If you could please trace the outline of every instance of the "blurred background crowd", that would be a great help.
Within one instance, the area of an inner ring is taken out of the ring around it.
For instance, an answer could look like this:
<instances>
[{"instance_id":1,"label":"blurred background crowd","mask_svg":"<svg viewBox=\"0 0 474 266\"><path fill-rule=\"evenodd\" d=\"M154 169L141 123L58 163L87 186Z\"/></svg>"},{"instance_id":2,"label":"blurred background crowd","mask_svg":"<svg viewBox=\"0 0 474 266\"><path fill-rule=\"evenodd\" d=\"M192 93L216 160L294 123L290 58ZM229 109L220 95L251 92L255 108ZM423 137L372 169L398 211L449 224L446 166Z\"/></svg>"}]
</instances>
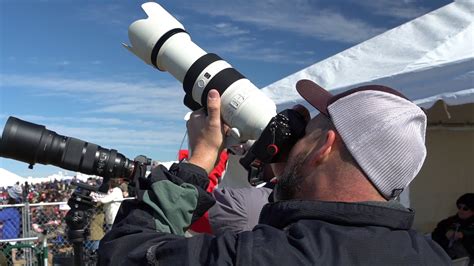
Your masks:
<instances>
[{"instance_id":1,"label":"blurred background crowd","mask_svg":"<svg viewBox=\"0 0 474 266\"><path fill-rule=\"evenodd\" d=\"M24 252L12 252L8 248L20 243L14 239L25 237L46 237L47 241L49 259L52 264L55 258L56 264L67 265L72 257L73 248L67 237L67 227L65 218L70 208L67 203L76 188L75 183L84 183L96 187L100 186L101 180L91 177L85 182L75 178L64 180L55 180L33 184L16 182L13 186L5 187L0 187L0 242L0 261L0 265L16 265L26 260ZM88 211L90 215L86 227L86 239L84 246L86 262L94 263L99 241L111 226L122 200L129 196L129 190L128 183L117 179L115 182L111 182L107 193L94 192L89 195L96 206ZM62 259L66 259L64 263L56 263ZM40 244L39 240L34 244Z\"/></svg>"},{"instance_id":2,"label":"blurred background crowd","mask_svg":"<svg viewBox=\"0 0 474 266\"><path fill-rule=\"evenodd\" d=\"M33 184L28 184L28 182L20 184L18 181L13 187L0 187L0 200L3 204L7 204L10 195L18 203L23 202L24 197L29 203L52 202L60 202L65 201L69 198L73 191L73 189L70 185L72 180L55 180L52 182L45 182Z\"/></svg>"}]
</instances>

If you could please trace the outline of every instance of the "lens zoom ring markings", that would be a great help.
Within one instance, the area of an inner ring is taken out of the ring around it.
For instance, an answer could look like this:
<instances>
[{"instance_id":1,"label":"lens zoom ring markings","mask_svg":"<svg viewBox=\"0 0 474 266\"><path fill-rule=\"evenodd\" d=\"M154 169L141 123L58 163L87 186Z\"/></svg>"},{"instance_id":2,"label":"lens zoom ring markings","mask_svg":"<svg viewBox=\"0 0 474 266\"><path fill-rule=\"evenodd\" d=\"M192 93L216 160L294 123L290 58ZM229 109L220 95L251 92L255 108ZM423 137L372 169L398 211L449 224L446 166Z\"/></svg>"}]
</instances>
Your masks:
<instances>
[{"instance_id":1,"label":"lens zoom ring markings","mask_svg":"<svg viewBox=\"0 0 474 266\"><path fill-rule=\"evenodd\" d=\"M203 107L207 108L207 95L210 90L214 89L218 90L220 95L222 95L226 89L236 81L242 79L246 79L243 75L233 68L228 68L221 71L212 78L203 91L201 98L201 102Z\"/></svg>"},{"instance_id":2,"label":"lens zoom ring markings","mask_svg":"<svg viewBox=\"0 0 474 266\"><path fill-rule=\"evenodd\" d=\"M202 56L193 63L187 71L183 80L183 88L186 93L187 94L192 96L192 92L193 86L197 78L198 78L202 71L211 64L217 61L222 60L219 56L213 53L209 53Z\"/></svg>"}]
</instances>

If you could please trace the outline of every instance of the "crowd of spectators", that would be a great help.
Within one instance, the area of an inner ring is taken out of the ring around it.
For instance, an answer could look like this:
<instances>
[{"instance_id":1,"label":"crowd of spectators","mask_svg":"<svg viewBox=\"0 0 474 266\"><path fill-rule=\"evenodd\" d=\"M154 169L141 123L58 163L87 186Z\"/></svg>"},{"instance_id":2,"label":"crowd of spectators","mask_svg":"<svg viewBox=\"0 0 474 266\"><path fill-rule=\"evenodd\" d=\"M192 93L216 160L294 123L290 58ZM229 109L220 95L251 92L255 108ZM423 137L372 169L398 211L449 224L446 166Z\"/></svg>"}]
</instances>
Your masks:
<instances>
[{"instance_id":1,"label":"crowd of spectators","mask_svg":"<svg viewBox=\"0 0 474 266\"><path fill-rule=\"evenodd\" d=\"M28 184L28 182L22 183L17 182L13 187L20 187L22 193L21 198L22 203L24 198L30 203L53 202L60 202L65 201L69 198L73 191L73 189L70 184L73 179L66 180L56 180L49 182L45 182L33 184ZM0 187L0 200L2 204L6 204L8 199L8 191L9 187Z\"/></svg>"},{"instance_id":2,"label":"crowd of spectators","mask_svg":"<svg viewBox=\"0 0 474 266\"><path fill-rule=\"evenodd\" d=\"M41 206L34 205L30 206L29 210L31 222L28 235L32 235L47 234L48 238L56 238L64 234L65 225L64 218L69 208L66 203L74 190L71 184L71 180L57 180L33 184L16 182L13 186L0 188L0 200L5 207L0 208L0 239L6 239L21 238L25 231L23 227L24 225L23 217L24 207L10 205L29 202L30 204L43 203L64 202L62 204Z\"/></svg>"},{"instance_id":3,"label":"crowd of spectators","mask_svg":"<svg viewBox=\"0 0 474 266\"><path fill-rule=\"evenodd\" d=\"M39 236L43 234L47 236L50 255L56 257L72 252L72 244L67 241L67 229L65 217L70 208L66 203L69 199L76 188L72 183L73 181L82 182L74 178L73 179L57 180L33 184L29 184L26 182L22 184L18 182L12 186L6 187L0 187L0 239L6 240L9 239L21 238L25 232L23 218L24 206L16 205L27 202L30 203L29 210L30 224L28 236ZM84 245L84 249L94 251L97 249L99 241L110 226L121 202L115 202L118 198L123 199L123 196L128 197L128 192L127 185L122 182L114 182L110 189L109 193L92 193L91 195L97 206L91 210L90 232ZM86 183L96 187L100 186L100 181L93 178L89 178ZM17 242L10 241L0 245L0 255L5 248L9 245L13 245ZM36 204L39 203L55 203L59 204ZM104 216L109 216L113 218L104 219ZM11 258L6 257L11 261Z\"/></svg>"}]
</instances>

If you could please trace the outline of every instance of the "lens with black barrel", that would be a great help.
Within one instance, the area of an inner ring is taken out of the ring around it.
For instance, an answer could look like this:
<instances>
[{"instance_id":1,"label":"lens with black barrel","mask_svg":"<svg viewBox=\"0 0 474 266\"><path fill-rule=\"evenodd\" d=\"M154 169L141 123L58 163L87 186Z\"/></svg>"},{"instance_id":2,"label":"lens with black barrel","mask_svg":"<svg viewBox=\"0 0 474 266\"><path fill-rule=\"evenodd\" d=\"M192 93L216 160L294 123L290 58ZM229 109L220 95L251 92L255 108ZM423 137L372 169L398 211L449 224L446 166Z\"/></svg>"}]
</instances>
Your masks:
<instances>
[{"instance_id":1,"label":"lens with black barrel","mask_svg":"<svg viewBox=\"0 0 474 266\"><path fill-rule=\"evenodd\" d=\"M30 164L30 169L36 163L53 165L65 169L91 175L95 175L104 177L104 179L121 177L128 178L132 176L134 168L134 161L127 159L125 156L113 149L105 149L98 145L74 138L60 135L53 131L49 130L44 126L21 120L14 117L9 117L5 126L0 143L0 156L28 163Z\"/></svg>"}]
</instances>

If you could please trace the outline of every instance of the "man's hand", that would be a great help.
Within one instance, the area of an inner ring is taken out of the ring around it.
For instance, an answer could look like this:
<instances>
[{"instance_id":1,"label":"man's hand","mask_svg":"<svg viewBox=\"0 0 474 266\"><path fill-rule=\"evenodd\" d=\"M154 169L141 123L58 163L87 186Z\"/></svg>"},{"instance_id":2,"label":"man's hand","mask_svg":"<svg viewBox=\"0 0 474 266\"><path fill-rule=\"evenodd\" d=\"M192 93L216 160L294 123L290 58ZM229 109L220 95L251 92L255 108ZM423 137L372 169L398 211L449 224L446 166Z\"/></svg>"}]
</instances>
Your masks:
<instances>
[{"instance_id":1,"label":"man's hand","mask_svg":"<svg viewBox=\"0 0 474 266\"><path fill-rule=\"evenodd\" d=\"M452 230L448 230L445 235L447 239L451 239L453 237L454 233L454 231Z\"/></svg>"},{"instance_id":2,"label":"man's hand","mask_svg":"<svg viewBox=\"0 0 474 266\"><path fill-rule=\"evenodd\" d=\"M458 240L463 238L463 233L461 232L455 232L454 235L454 239L457 240Z\"/></svg>"},{"instance_id":3,"label":"man's hand","mask_svg":"<svg viewBox=\"0 0 474 266\"><path fill-rule=\"evenodd\" d=\"M189 147L192 154L188 161L203 168L208 173L213 169L218 157L220 151L223 147L225 133L225 129L224 125L221 121L220 114L221 100L218 91L213 89L209 91L207 99L207 117L203 110L199 110L192 113L190 118L187 123L187 127L189 136Z\"/></svg>"}]
</instances>

